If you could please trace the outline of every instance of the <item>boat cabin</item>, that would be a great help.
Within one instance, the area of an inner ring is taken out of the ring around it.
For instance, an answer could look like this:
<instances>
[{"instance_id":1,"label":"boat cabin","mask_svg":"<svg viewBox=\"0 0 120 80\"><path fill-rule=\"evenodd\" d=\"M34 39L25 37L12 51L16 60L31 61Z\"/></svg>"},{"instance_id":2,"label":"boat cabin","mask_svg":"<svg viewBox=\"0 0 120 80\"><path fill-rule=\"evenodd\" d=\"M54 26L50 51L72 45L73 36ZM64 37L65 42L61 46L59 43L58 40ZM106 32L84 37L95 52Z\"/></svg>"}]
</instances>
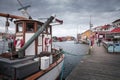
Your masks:
<instances>
[{"instance_id":1,"label":"boat cabin","mask_svg":"<svg viewBox=\"0 0 120 80\"><path fill-rule=\"evenodd\" d=\"M38 29L42 27L43 23L35 20L17 20L16 22L15 20L16 30L15 37L15 41L14 46L15 44L15 50L18 51L22 46L23 48L24 44L28 42L29 40L30 39L35 36L33 36L38 30ZM52 31L51 33L52 29L50 24L42 33L43 34L39 34L39 35L27 48L26 50L25 48L25 56L28 55L36 55L41 53L39 52L48 51L46 52L51 52L52 44Z\"/></svg>"}]
</instances>

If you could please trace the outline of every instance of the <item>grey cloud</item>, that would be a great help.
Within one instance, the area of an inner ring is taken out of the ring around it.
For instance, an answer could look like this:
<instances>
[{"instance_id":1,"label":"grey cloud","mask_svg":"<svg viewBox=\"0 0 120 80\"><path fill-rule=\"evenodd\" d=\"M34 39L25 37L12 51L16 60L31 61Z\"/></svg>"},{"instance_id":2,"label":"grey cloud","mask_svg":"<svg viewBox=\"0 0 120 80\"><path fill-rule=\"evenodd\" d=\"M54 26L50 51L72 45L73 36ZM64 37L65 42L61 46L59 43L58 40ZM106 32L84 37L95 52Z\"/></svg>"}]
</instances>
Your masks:
<instances>
[{"instance_id":1,"label":"grey cloud","mask_svg":"<svg viewBox=\"0 0 120 80\"><path fill-rule=\"evenodd\" d=\"M28 10L32 17L37 19L39 17L41 18L48 17L52 14L54 13L58 16L57 17L64 20L64 22L63 26L72 26L69 28L74 29L75 27L76 26L81 26L86 27L86 25L88 29L89 25L89 18L91 14L92 16L92 21L96 27L98 24L98 26L106 23L110 23L114 20L119 18L120 16L120 11L118 11L120 8L120 0L20 0L25 6L27 5L31 5L31 6ZM18 0L0 0L0 12L10 13L12 14L21 15L21 13L16 9L20 8L20 6L17 1ZM68 29L67 27L66 29Z\"/></svg>"}]
</instances>

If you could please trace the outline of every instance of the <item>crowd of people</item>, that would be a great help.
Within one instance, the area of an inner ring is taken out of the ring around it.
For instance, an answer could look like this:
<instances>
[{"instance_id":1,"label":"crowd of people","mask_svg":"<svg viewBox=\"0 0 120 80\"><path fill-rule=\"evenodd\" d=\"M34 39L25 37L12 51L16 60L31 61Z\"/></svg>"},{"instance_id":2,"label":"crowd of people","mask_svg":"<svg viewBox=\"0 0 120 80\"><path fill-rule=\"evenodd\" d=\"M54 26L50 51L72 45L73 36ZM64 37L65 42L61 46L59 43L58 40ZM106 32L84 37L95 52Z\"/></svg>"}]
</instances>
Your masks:
<instances>
[{"instance_id":1,"label":"crowd of people","mask_svg":"<svg viewBox=\"0 0 120 80\"><path fill-rule=\"evenodd\" d=\"M92 48L95 42L95 39L94 38L90 38L89 41L89 46ZM103 39L100 38L96 39L96 43L99 48L101 45L102 40Z\"/></svg>"}]
</instances>

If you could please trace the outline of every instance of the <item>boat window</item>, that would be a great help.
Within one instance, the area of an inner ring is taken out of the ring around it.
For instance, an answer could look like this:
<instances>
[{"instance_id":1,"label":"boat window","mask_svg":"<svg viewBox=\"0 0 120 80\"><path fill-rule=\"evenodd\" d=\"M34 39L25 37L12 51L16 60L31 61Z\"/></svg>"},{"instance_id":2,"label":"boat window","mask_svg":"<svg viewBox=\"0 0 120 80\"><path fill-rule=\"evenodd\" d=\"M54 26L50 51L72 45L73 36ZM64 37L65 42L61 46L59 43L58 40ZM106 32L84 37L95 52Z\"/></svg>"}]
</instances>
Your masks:
<instances>
[{"instance_id":1,"label":"boat window","mask_svg":"<svg viewBox=\"0 0 120 80\"><path fill-rule=\"evenodd\" d=\"M42 27L41 23L40 25L39 23L37 26L38 29Z\"/></svg>"},{"instance_id":2,"label":"boat window","mask_svg":"<svg viewBox=\"0 0 120 80\"><path fill-rule=\"evenodd\" d=\"M51 27L48 27L47 30L48 34L51 34Z\"/></svg>"},{"instance_id":3,"label":"boat window","mask_svg":"<svg viewBox=\"0 0 120 80\"><path fill-rule=\"evenodd\" d=\"M15 32L22 32L23 31L22 24L23 23L18 23L17 26L17 31Z\"/></svg>"},{"instance_id":4,"label":"boat window","mask_svg":"<svg viewBox=\"0 0 120 80\"><path fill-rule=\"evenodd\" d=\"M42 35L40 34L38 38L38 45L42 45Z\"/></svg>"},{"instance_id":5,"label":"boat window","mask_svg":"<svg viewBox=\"0 0 120 80\"><path fill-rule=\"evenodd\" d=\"M26 23L26 32L34 32L34 23Z\"/></svg>"}]
</instances>

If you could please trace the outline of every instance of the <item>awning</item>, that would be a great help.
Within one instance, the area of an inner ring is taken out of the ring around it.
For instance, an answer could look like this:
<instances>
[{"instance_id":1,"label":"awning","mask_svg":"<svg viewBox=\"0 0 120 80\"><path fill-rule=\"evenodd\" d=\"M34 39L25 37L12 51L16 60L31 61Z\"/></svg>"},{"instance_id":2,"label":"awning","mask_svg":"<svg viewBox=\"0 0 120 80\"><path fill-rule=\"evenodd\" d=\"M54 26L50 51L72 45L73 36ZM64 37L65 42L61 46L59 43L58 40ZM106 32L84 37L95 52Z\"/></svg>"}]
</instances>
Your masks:
<instances>
[{"instance_id":1,"label":"awning","mask_svg":"<svg viewBox=\"0 0 120 80\"><path fill-rule=\"evenodd\" d=\"M116 27L118 28L114 28L112 31L111 29L111 33L120 33L120 27Z\"/></svg>"}]
</instances>

